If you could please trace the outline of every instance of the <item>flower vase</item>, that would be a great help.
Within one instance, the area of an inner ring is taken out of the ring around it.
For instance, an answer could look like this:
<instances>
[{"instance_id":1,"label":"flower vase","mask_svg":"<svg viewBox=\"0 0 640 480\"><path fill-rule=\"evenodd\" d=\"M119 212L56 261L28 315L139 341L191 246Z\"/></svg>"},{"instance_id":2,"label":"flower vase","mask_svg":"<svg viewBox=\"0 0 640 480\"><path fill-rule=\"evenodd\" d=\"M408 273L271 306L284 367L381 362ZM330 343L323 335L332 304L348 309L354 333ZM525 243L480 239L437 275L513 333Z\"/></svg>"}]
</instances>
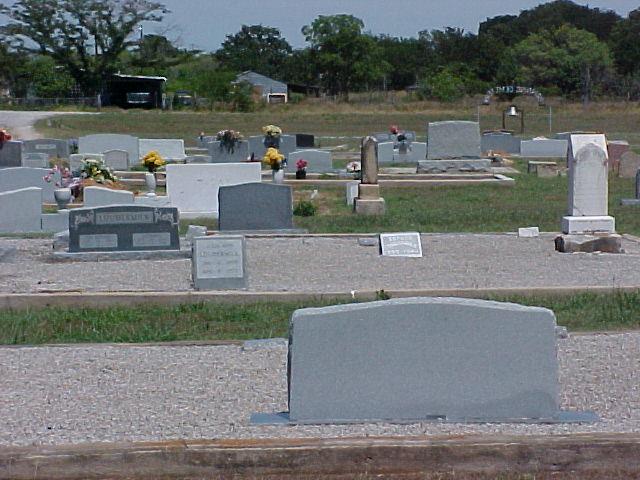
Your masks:
<instances>
[{"instance_id":1,"label":"flower vase","mask_svg":"<svg viewBox=\"0 0 640 480\"><path fill-rule=\"evenodd\" d=\"M157 183L155 173L148 172L150 173L145 173L145 183L147 188L147 192L146 196L156 196L156 191Z\"/></svg>"},{"instance_id":2,"label":"flower vase","mask_svg":"<svg viewBox=\"0 0 640 480\"><path fill-rule=\"evenodd\" d=\"M306 170L304 169L300 169L296 170L296 179L306 179Z\"/></svg>"},{"instance_id":3,"label":"flower vase","mask_svg":"<svg viewBox=\"0 0 640 480\"><path fill-rule=\"evenodd\" d=\"M71 201L72 193L70 188L59 188L54 190L54 197L56 201L58 206L58 210L65 210L70 202Z\"/></svg>"},{"instance_id":4,"label":"flower vase","mask_svg":"<svg viewBox=\"0 0 640 480\"><path fill-rule=\"evenodd\" d=\"M285 173L283 169L280 169L276 170L272 170L272 180L274 184L283 184L284 182Z\"/></svg>"}]
</instances>

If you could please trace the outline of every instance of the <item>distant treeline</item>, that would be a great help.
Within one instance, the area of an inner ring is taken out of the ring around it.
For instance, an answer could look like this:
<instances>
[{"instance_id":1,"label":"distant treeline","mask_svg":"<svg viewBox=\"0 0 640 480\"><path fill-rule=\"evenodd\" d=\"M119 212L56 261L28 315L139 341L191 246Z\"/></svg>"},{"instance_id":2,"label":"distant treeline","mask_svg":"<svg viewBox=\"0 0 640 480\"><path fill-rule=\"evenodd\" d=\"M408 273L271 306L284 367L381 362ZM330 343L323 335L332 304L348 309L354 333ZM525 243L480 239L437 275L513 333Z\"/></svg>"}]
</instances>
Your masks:
<instances>
[{"instance_id":1,"label":"distant treeline","mask_svg":"<svg viewBox=\"0 0 640 480\"><path fill-rule=\"evenodd\" d=\"M347 98L350 92L413 89L419 98L432 98L445 101L484 92L497 85L521 85L535 88L546 95L559 95L587 100L596 96L622 97L636 100L640 95L640 7L624 18L613 11L578 5L569 0L557 0L514 15L497 16L480 23L478 35L454 27L419 32L417 38L400 38L387 35L372 36L362 21L350 15L321 16L302 29L308 45L302 49L293 49L277 28L260 25L243 25L238 33L229 36L217 52L204 52L180 48L163 35L149 35L132 39L141 21L162 21L165 10L160 3L141 0L96 0L84 3L92 7L84 13L77 2L58 0L19 0L14 6L0 8L13 21L1 31L5 40L0 46L0 81L15 96L66 96L72 89L86 95L99 91L106 75L115 72L167 76L169 91L185 90L216 101L235 102L242 107L247 91L231 84L237 73L251 70L300 87L319 87L326 94Z\"/></svg>"}]
</instances>

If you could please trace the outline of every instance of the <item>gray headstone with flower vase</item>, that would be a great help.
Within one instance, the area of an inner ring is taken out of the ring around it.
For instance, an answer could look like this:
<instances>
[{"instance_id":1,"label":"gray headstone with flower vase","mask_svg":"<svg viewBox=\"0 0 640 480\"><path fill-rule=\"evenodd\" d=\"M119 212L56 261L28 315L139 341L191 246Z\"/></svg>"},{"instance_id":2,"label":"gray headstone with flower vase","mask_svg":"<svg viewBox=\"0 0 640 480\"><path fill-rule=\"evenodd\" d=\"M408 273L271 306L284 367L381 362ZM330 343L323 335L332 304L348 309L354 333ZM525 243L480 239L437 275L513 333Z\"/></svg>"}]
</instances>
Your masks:
<instances>
[{"instance_id":1,"label":"gray headstone with flower vase","mask_svg":"<svg viewBox=\"0 0 640 480\"><path fill-rule=\"evenodd\" d=\"M307 149L309 150L295 151L290 153L288 158L287 169L289 171L297 171L297 161L303 159L307 161L306 171L310 173L328 173L333 171L332 157L330 152L319 150Z\"/></svg>"}]
</instances>

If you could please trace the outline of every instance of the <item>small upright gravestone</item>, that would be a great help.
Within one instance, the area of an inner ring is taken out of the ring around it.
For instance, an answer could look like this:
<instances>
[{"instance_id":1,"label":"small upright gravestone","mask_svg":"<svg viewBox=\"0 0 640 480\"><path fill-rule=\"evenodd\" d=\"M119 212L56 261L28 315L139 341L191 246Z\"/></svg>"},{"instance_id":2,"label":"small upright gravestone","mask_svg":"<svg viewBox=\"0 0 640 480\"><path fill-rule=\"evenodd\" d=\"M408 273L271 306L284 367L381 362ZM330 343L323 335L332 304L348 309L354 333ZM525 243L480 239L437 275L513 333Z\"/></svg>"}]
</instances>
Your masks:
<instances>
[{"instance_id":1,"label":"small upright gravestone","mask_svg":"<svg viewBox=\"0 0 640 480\"><path fill-rule=\"evenodd\" d=\"M84 252L141 251L160 250L180 250L180 246L178 229L179 217L177 208L157 208L144 206L125 205L103 207L71 209L69 219L69 253Z\"/></svg>"},{"instance_id":2,"label":"small upright gravestone","mask_svg":"<svg viewBox=\"0 0 640 480\"><path fill-rule=\"evenodd\" d=\"M296 310L290 321L288 362L289 414L253 415L252 423L349 423L382 421L511 422L547 423L598 420L594 413L560 412L556 330L556 321L553 312L543 308L480 300L453 298L408 298L402 299Z\"/></svg>"},{"instance_id":3,"label":"small upright gravestone","mask_svg":"<svg viewBox=\"0 0 640 480\"><path fill-rule=\"evenodd\" d=\"M381 215L385 213L385 201L380 195L378 180L378 161L377 142L375 138L371 137L365 137L362 142L361 149L361 164L362 178L358 192L358 196L354 201L354 210L357 214L370 215Z\"/></svg>"},{"instance_id":4,"label":"small upright gravestone","mask_svg":"<svg viewBox=\"0 0 640 480\"><path fill-rule=\"evenodd\" d=\"M640 205L640 169L638 169L636 173L635 182L635 199L621 199L621 205L628 206L636 206Z\"/></svg>"},{"instance_id":5,"label":"small upright gravestone","mask_svg":"<svg viewBox=\"0 0 640 480\"><path fill-rule=\"evenodd\" d=\"M620 156L618 168L618 173L620 177L625 178L634 178L638 169L640 168L640 156L634 152L629 151L624 153Z\"/></svg>"},{"instance_id":6,"label":"small upright gravestone","mask_svg":"<svg viewBox=\"0 0 640 480\"><path fill-rule=\"evenodd\" d=\"M220 236L196 237L192 240L192 271L194 286L197 290L218 290L247 288L246 261L246 251L245 240L243 236L225 235Z\"/></svg>"}]
</instances>

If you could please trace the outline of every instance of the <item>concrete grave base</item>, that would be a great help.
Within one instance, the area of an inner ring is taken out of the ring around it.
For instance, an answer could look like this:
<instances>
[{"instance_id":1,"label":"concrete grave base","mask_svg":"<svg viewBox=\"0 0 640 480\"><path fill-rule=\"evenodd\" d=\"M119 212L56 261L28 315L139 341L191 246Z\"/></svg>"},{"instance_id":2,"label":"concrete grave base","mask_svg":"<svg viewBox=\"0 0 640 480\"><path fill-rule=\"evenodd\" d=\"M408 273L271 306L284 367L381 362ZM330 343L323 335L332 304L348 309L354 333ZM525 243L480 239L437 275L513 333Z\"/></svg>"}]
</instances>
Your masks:
<instances>
[{"instance_id":1,"label":"concrete grave base","mask_svg":"<svg viewBox=\"0 0 640 480\"><path fill-rule=\"evenodd\" d=\"M354 198L354 210L356 214L365 215L384 215L386 208L385 200L383 198L375 199L368 199Z\"/></svg>"},{"instance_id":2,"label":"concrete grave base","mask_svg":"<svg viewBox=\"0 0 640 480\"><path fill-rule=\"evenodd\" d=\"M54 252L51 260L58 261L93 262L112 261L151 260L166 260L187 258L191 258L191 249L187 250L160 250L138 251L123 251L101 252Z\"/></svg>"},{"instance_id":3,"label":"concrete grave base","mask_svg":"<svg viewBox=\"0 0 640 480\"><path fill-rule=\"evenodd\" d=\"M556 250L562 253L573 253L577 252L590 253L598 252L609 253L624 253L622 246L622 236L615 234L596 236L590 235L560 235L554 240Z\"/></svg>"},{"instance_id":4,"label":"concrete grave base","mask_svg":"<svg viewBox=\"0 0 640 480\"><path fill-rule=\"evenodd\" d=\"M252 425L280 425L284 426L307 425L338 424L343 425L373 423L407 424L414 423L427 423L431 422L444 423L504 423L527 424L560 424L583 423L593 423L601 421L598 415L590 411L559 411L555 416L547 418L485 418L479 419L473 418L438 416L429 416L412 419L397 420L389 419L350 420L330 421L302 421L290 419L289 412L284 412L271 414L257 413L251 415L249 423Z\"/></svg>"},{"instance_id":5,"label":"concrete grave base","mask_svg":"<svg viewBox=\"0 0 640 480\"><path fill-rule=\"evenodd\" d=\"M477 172L482 171L491 172L491 159L486 159L477 158L475 159L454 159L428 160L418 161L417 173L446 173L451 171L468 172Z\"/></svg>"},{"instance_id":6,"label":"concrete grave base","mask_svg":"<svg viewBox=\"0 0 640 480\"><path fill-rule=\"evenodd\" d=\"M581 234L598 232L613 233L615 232L615 219L610 216L565 216L562 220L562 232L566 234Z\"/></svg>"}]
</instances>

